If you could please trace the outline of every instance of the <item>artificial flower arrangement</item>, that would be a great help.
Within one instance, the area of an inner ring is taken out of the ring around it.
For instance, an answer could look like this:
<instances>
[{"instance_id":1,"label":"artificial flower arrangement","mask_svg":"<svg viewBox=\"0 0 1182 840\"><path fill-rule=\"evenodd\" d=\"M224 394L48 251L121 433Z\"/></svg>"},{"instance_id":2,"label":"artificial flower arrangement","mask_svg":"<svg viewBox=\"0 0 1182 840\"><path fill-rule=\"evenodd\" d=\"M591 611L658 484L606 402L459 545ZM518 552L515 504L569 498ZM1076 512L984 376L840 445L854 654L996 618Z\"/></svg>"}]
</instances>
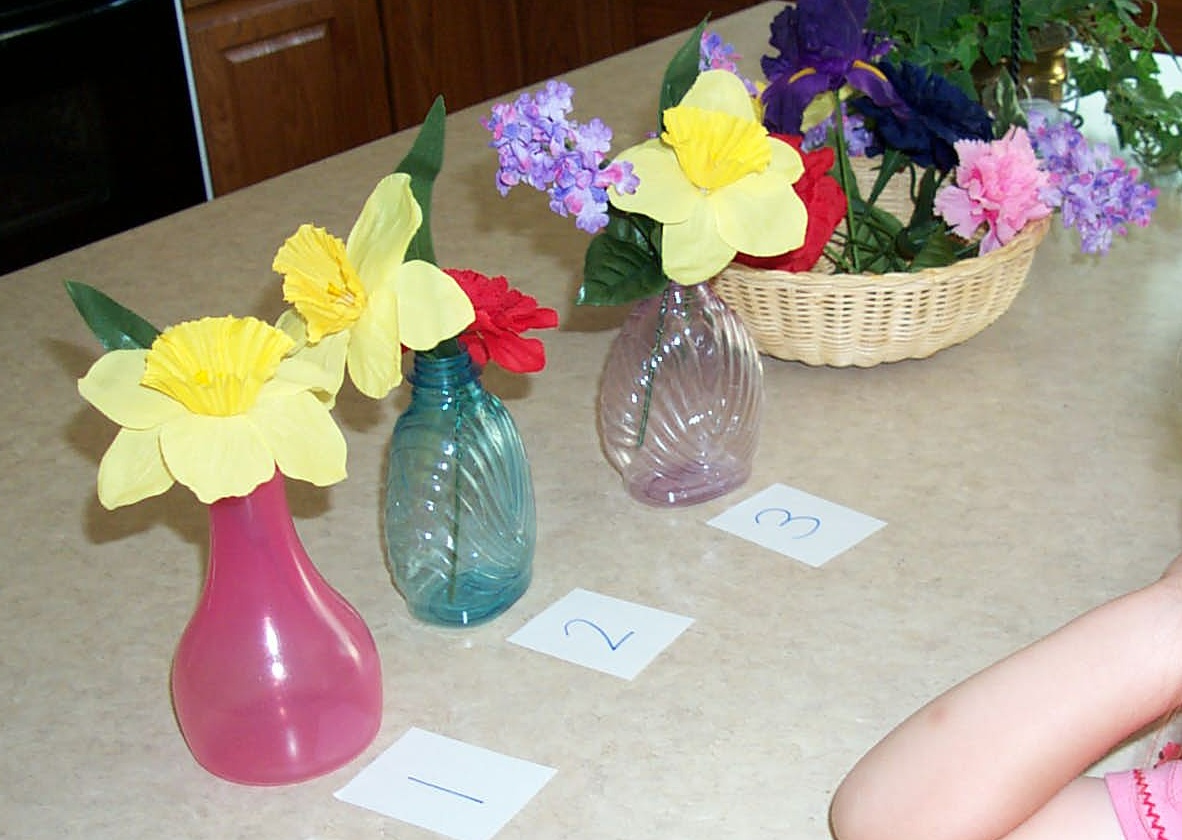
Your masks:
<instances>
[{"instance_id":1,"label":"artificial flower arrangement","mask_svg":"<svg viewBox=\"0 0 1182 840\"><path fill-rule=\"evenodd\" d=\"M612 130L597 118L583 124L571 120L573 88L553 79L540 90L495 106L484 122L499 160L495 186L503 196L520 183L549 194L551 210L563 216L574 216L577 227L595 235L587 249L577 303L599 305L628 303L658 293L671 281L688 286L709 280L739 253L768 256L796 248L803 243L807 212L793 185L806 173L799 151L768 136L747 82L730 70L729 46L704 29L704 21L671 61L660 88L658 134L609 158Z\"/></svg>"},{"instance_id":2,"label":"artificial flower arrangement","mask_svg":"<svg viewBox=\"0 0 1182 840\"><path fill-rule=\"evenodd\" d=\"M403 351L463 363L473 392L474 366L493 360L512 370L540 370L546 360L540 341L520 337L526 329L556 326L557 314L509 287L507 281L466 270L443 271L436 266L428 222L432 187L442 164L444 110L439 99L399 168L376 185L345 242L312 225L302 225L273 258L290 308L272 325L253 317L219 316L181 322L162 331L92 286L67 281L67 292L105 350L78 384L81 396L120 427L98 468L98 497L107 509L132 504L182 483L210 508L209 566L201 599L179 641L170 676L174 708L184 737L197 762L214 774L238 783L270 785L301 781L337 768L360 753L377 734L382 714L381 668L376 644L360 614L318 574L299 541L285 497L285 477L327 486L346 478L346 440L331 414L346 374L363 395L381 399L402 381ZM459 404L445 424L452 435L448 465L457 475L474 446L460 443L466 405L482 417L492 399ZM458 564L481 561L461 554L458 511L447 522L452 580L464 579ZM528 582L534 527L531 495L522 528L528 535L529 555L515 581L514 600ZM528 468L516 461L507 468L528 483ZM457 510L462 486L458 474L451 487ZM466 521L465 532L478 532L489 523ZM525 461L520 445L512 454Z\"/></svg>"},{"instance_id":3,"label":"artificial flower arrangement","mask_svg":"<svg viewBox=\"0 0 1182 840\"><path fill-rule=\"evenodd\" d=\"M1149 223L1157 193L1134 169L1100 145L1092 144L1051 105L1009 98L992 115L937 72L893 60L890 41L866 28L868 0L832 4L819 0L802 0L784 7L770 22L772 53L761 58L764 81L757 85L766 128L803 148L806 166L820 173L831 160L832 168L806 200L810 217L810 248L765 259L743 253L713 281L719 295L740 312L765 355L817 365L870 367L885 362L925 357L975 336L1005 312L1024 285L1038 247L1057 213L1063 225L1077 230L1085 254L1104 253L1115 236Z\"/></svg>"},{"instance_id":4,"label":"artificial flower arrangement","mask_svg":"<svg viewBox=\"0 0 1182 840\"><path fill-rule=\"evenodd\" d=\"M870 0L834 4L821 0L802 0L781 10L772 21L770 44L778 52L760 61L767 81L756 85L739 74L733 47L702 27L670 65L662 95L662 133L609 159L611 131L597 119L583 125L570 120L572 89L554 80L542 90L494 107L485 123L498 154L497 188L503 195L520 183L548 193L552 211L575 216L579 228L597 235L588 248L578 303L622 303L657 292L667 279L690 284L711 278L732 259L752 266L796 272L812 270L823 256L833 271L870 274L940 267L1003 247L1027 226L1060 210L1063 224L1078 229L1085 253L1102 253L1131 227L1149 224L1157 192L1102 144L1090 144L1069 120L1012 111L996 119L944 77L911 64L889 62L890 40L864 29ZM906 182L913 210L899 219L876 204L896 177ZM712 103L728 102L728 119L746 120L747 139L718 116L688 124L682 116L703 113L700 103L708 97ZM873 163L872 177L860 188L851 161L861 157ZM754 96L755 116L748 115L741 93ZM775 238L789 244L773 255Z\"/></svg>"},{"instance_id":5,"label":"artificial flower arrangement","mask_svg":"<svg viewBox=\"0 0 1182 840\"><path fill-rule=\"evenodd\" d=\"M384 514L387 566L411 613L428 622L465 626L492 618L514 603L529 584L536 528L532 481L523 445L513 421L498 399L481 388L477 371L491 360L516 373L542 370L546 360L541 340L521 336L526 330L557 327L557 313L509 286L505 277L488 277L475 271L437 268L429 223L432 187L442 167L444 119L442 100L435 101L404 164L375 188L345 242L312 225L304 224L277 250L272 267L284 277L284 298L293 306L278 321L305 355L313 357L340 382L346 372L361 394L381 399L402 381L402 348L412 349L415 357L411 404L397 421L389 446Z\"/></svg>"},{"instance_id":6,"label":"artificial flower arrangement","mask_svg":"<svg viewBox=\"0 0 1182 840\"><path fill-rule=\"evenodd\" d=\"M98 491L103 505L113 509L163 492L179 481L205 503L245 495L278 471L323 487L345 478L345 439L329 414L346 373L360 393L380 399L401 383L404 350L438 354L456 353L463 344L480 366L491 360L520 373L540 370L546 361L540 340L521 337L522 331L557 326L557 312L510 288L505 278L436 267L428 220L432 187L442 164L444 111L437 101L403 163L373 189L345 242L312 225L303 225L278 250L272 266L284 276L283 296L292 305L272 326L254 317L205 317L160 330L139 315L85 283L67 282L67 292L106 351L79 383L80 395L121 427L99 468Z\"/></svg>"},{"instance_id":7,"label":"artificial flower arrangement","mask_svg":"<svg viewBox=\"0 0 1182 840\"><path fill-rule=\"evenodd\" d=\"M844 224L834 223L832 241L823 250L836 272L883 273L945 266L1003 248L1026 227L1060 210L1063 224L1078 229L1084 253L1106 253L1114 235L1148 224L1156 202L1156 190L1140 181L1139 173L1099 144L1090 145L1072 123L1044 110L1028 114L1014 106L993 116L942 75L906 62L896 65L886 58L892 45L884 36L864 30L870 0L834 4L819 0L803 0L780 11L772 21L770 44L778 53L762 57L761 66L767 81L760 95L766 127L774 133L800 138L807 154L834 156L833 174L845 199L831 187L814 205L831 223L838 203L844 203ZM897 218L875 204L888 184L898 176L907 185L913 209L908 218ZM808 259L756 260L740 255L740 262L790 271L809 270ZM864 155L874 164L867 190L854 177L851 159Z\"/></svg>"},{"instance_id":8,"label":"artificial flower arrangement","mask_svg":"<svg viewBox=\"0 0 1182 840\"><path fill-rule=\"evenodd\" d=\"M586 249L577 303L595 305L634 304L608 350L599 386L597 427L604 452L634 498L659 507L692 504L724 494L744 483L751 472L762 402L762 370L756 346L737 315L713 291L709 281L741 252L769 256L799 247L804 242L808 213L794 186L806 173L799 150L769 136L747 83L727 68L727 48L718 37L706 34L704 21L670 60L661 82L654 135L611 156L612 131L598 118L584 124L571 120L573 89L566 83L551 80L541 90L495 106L484 122L499 160L495 183L502 196L521 183L548 194L551 209L593 235Z\"/></svg>"}]
</instances>

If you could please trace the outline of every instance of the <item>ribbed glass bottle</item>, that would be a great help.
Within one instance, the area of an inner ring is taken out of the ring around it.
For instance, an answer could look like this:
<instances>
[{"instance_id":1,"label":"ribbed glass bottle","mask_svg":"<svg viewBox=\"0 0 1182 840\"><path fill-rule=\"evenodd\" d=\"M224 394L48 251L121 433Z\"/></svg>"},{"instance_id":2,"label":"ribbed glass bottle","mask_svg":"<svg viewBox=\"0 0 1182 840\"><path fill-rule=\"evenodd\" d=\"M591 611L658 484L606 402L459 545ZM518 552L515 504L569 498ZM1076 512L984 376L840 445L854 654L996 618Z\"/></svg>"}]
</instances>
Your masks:
<instances>
[{"instance_id":1,"label":"ribbed glass bottle","mask_svg":"<svg viewBox=\"0 0 1182 840\"><path fill-rule=\"evenodd\" d=\"M530 583L536 536L535 504L532 480L524 446L512 417L499 399L485 390L468 353L461 348L458 355L441 357L417 352L414 362L410 405L397 421L390 441L384 518L388 568L412 615L429 623L456 626L477 624L499 615L522 595Z\"/></svg>"},{"instance_id":2,"label":"ribbed glass bottle","mask_svg":"<svg viewBox=\"0 0 1182 840\"><path fill-rule=\"evenodd\" d=\"M688 286L670 282L662 293L636 303L610 348L601 380L598 419L601 442L608 459L620 473L630 495L643 502L659 506L683 506L699 503L732 491L748 480L758 440L763 398L762 367L757 347L736 313L705 283Z\"/></svg>"}]
</instances>

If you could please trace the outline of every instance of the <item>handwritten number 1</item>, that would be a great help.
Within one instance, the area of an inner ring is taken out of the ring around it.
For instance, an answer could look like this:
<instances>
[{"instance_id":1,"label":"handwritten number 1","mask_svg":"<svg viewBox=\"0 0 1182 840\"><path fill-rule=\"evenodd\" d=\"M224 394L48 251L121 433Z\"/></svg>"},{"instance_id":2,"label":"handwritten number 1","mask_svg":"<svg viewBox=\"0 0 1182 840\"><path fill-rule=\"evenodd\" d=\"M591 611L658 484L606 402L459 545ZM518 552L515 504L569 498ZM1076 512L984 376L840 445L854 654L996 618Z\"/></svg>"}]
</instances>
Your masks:
<instances>
[{"instance_id":1,"label":"handwritten number 1","mask_svg":"<svg viewBox=\"0 0 1182 840\"><path fill-rule=\"evenodd\" d=\"M612 651L616 650L629 638L634 635L634 631L630 630L616 641L613 641L610 637L601 627L589 620L581 618L576 618L568 621L563 625L564 634L569 637L571 626L575 624L584 624L592 628L598 632Z\"/></svg>"}]
</instances>

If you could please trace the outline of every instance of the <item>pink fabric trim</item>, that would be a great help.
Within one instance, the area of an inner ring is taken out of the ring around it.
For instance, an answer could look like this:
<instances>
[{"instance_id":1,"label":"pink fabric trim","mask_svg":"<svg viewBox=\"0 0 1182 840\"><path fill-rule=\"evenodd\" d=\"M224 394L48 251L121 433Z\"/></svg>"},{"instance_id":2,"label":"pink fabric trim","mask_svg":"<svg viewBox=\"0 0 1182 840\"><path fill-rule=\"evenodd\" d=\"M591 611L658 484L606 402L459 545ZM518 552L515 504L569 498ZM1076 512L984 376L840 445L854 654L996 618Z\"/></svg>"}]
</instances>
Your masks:
<instances>
[{"instance_id":1,"label":"pink fabric trim","mask_svg":"<svg viewBox=\"0 0 1182 840\"><path fill-rule=\"evenodd\" d=\"M1138 769L1105 775L1105 781L1113 807L1126 840L1182 840L1182 762L1170 761L1151 769Z\"/></svg>"}]
</instances>

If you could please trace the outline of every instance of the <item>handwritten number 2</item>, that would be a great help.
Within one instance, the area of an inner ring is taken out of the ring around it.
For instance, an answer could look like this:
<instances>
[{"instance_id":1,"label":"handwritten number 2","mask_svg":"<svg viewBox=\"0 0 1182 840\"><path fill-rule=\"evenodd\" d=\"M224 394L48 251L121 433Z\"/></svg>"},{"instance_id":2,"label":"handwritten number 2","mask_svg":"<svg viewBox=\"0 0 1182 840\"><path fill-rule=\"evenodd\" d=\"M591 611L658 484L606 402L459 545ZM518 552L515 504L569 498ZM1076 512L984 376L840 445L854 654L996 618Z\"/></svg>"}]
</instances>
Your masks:
<instances>
[{"instance_id":1,"label":"handwritten number 2","mask_svg":"<svg viewBox=\"0 0 1182 840\"><path fill-rule=\"evenodd\" d=\"M571 626L577 624L584 624L595 630L603 638L605 642L612 651L616 650L629 638L634 635L634 631L630 630L616 641L613 641L610 637L603 629L593 622L589 620L581 618L575 618L566 622L563 627L565 635L569 637Z\"/></svg>"},{"instance_id":2,"label":"handwritten number 2","mask_svg":"<svg viewBox=\"0 0 1182 840\"><path fill-rule=\"evenodd\" d=\"M772 507L761 510L754 517L755 524L761 524L761 518L766 514L782 514L782 520L776 524L782 529L793 522L807 521L812 523L812 527L805 533L795 535L793 539L808 537L815 533L821 527L821 520L813 516L794 516L788 509Z\"/></svg>"}]
</instances>

